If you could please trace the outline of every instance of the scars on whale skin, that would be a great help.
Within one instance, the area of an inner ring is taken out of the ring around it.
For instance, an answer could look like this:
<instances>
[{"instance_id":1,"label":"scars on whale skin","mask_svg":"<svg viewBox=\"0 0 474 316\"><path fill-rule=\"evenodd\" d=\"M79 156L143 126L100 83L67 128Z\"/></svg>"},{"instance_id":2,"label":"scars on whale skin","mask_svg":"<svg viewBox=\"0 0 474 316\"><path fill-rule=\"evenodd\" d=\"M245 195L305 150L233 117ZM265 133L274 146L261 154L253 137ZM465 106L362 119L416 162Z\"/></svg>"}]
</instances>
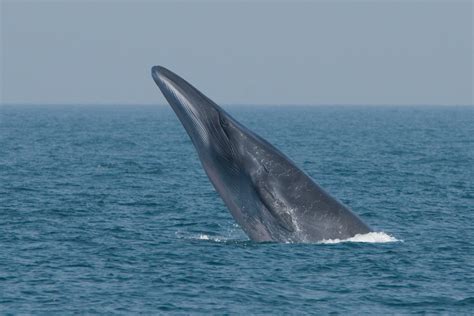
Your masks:
<instances>
[{"instance_id":1,"label":"scars on whale skin","mask_svg":"<svg viewBox=\"0 0 474 316\"><path fill-rule=\"evenodd\" d=\"M370 233L372 229L347 207L328 193L284 154L265 140L242 125L220 107L182 78L164 67L156 66L152 68L152 77L171 106L187 132L195 147L203 167L211 182L239 225L253 241L298 242L314 242L330 239L346 239L358 234Z\"/></svg>"}]
</instances>

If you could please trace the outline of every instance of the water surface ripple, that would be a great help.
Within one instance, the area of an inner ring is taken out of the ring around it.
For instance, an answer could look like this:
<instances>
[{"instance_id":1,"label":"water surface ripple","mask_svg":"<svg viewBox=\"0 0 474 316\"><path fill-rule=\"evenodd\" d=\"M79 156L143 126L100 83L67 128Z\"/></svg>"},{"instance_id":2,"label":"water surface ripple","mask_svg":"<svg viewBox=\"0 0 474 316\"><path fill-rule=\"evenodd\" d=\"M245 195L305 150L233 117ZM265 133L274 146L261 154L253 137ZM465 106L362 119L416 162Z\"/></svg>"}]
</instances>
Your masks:
<instances>
[{"instance_id":1,"label":"water surface ripple","mask_svg":"<svg viewBox=\"0 0 474 316\"><path fill-rule=\"evenodd\" d=\"M0 114L0 313L66 314L79 313L151 313L320 314L337 313L378 314L435 313L470 314L474 308L473 274L474 150L474 107L227 107L232 115L282 150L326 189L349 206L374 228L396 238L398 242L376 243L347 242L315 244L260 244L249 241L234 221L204 174L191 142L169 107L139 106L94 107L90 106L1 106Z\"/></svg>"}]
</instances>

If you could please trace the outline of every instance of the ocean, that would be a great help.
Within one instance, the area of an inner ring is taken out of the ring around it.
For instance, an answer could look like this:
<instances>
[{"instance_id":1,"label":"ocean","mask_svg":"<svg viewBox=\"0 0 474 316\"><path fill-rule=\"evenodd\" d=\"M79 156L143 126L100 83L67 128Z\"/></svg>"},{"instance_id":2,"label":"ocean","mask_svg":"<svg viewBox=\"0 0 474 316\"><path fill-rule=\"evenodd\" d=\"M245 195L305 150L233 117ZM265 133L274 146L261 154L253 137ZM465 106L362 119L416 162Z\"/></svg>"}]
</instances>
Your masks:
<instances>
[{"instance_id":1,"label":"ocean","mask_svg":"<svg viewBox=\"0 0 474 316\"><path fill-rule=\"evenodd\" d=\"M369 236L307 244L258 243L250 241L236 224L204 173L190 139L169 106L5 106L0 107L0 314L278 314L473 314L474 307L474 107L462 106L229 106L225 109L235 118L283 151L324 188L347 205L378 232Z\"/></svg>"}]
</instances>

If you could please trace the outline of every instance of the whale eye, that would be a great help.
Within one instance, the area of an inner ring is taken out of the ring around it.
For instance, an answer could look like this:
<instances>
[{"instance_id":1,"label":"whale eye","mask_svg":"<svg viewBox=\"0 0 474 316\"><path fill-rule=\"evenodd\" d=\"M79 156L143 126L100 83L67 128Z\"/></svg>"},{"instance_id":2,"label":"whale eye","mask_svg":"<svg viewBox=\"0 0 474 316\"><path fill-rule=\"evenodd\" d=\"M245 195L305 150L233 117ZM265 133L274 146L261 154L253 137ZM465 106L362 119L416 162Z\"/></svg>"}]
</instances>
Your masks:
<instances>
[{"instance_id":1,"label":"whale eye","mask_svg":"<svg viewBox=\"0 0 474 316\"><path fill-rule=\"evenodd\" d=\"M220 115L219 116L220 124L223 128L228 127L229 124L227 120L224 116Z\"/></svg>"},{"instance_id":2,"label":"whale eye","mask_svg":"<svg viewBox=\"0 0 474 316\"><path fill-rule=\"evenodd\" d=\"M219 123L224 133L229 140L230 138L230 136L228 132L229 123L225 116L220 113L219 114Z\"/></svg>"}]
</instances>

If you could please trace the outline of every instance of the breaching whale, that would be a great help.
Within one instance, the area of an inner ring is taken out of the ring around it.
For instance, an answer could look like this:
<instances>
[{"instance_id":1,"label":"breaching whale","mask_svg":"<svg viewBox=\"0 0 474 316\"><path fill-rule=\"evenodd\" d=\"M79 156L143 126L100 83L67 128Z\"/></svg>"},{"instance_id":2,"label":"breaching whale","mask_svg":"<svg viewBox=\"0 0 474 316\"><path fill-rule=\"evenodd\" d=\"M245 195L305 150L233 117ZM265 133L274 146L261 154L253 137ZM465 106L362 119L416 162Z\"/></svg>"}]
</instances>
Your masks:
<instances>
[{"instance_id":1,"label":"breaching whale","mask_svg":"<svg viewBox=\"0 0 474 316\"><path fill-rule=\"evenodd\" d=\"M347 207L325 191L293 162L281 152L265 140L239 123L220 107L182 78L162 66L153 66L152 77L178 117L194 144L203 167L211 182L236 221L250 238L255 241L298 242L314 242L331 239L344 239L373 231L364 222Z\"/></svg>"}]
</instances>

